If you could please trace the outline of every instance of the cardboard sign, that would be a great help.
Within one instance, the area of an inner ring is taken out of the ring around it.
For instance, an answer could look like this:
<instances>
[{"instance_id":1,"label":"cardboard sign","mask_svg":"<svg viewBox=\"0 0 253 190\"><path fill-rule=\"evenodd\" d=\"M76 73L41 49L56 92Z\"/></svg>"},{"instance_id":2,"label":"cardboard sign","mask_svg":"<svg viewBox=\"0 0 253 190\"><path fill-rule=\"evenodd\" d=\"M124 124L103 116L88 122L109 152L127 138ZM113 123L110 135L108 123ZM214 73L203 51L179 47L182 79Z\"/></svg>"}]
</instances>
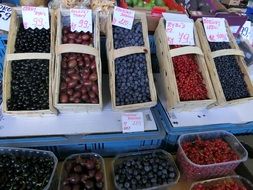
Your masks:
<instances>
[{"instance_id":1,"label":"cardboard sign","mask_svg":"<svg viewBox=\"0 0 253 190\"><path fill-rule=\"evenodd\" d=\"M122 8L115 6L114 8L113 19L112 24L116 26L122 27L128 29L132 30L133 20L134 22L135 11L134 11L127 9Z\"/></svg>"},{"instance_id":2,"label":"cardboard sign","mask_svg":"<svg viewBox=\"0 0 253 190\"><path fill-rule=\"evenodd\" d=\"M166 33L169 45L195 45L194 36L194 29L193 31L194 25L193 20L188 17L188 16L184 14L168 13L163 13L163 16L166 21Z\"/></svg>"},{"instance_id":3,"label":"cardboard sign","mask_svg":"<svg viewBox=\"0 0 253 190\"><path fill-rule=\"evenodd\" d=\"M71 31L74 32L74 31L81 32L81 31L86 32L90 32L92 33L93 24L92 21L92 10L88 9L70 9L70 17Z\"/></svg>"},{"instance_id":4,"label":"cardboard sign","mask_svg":"<svg viewBox=\"0 0 253 190\"><path fill-rule=\"evenodd\" d=\"M36 28L41 29L43 28L48 29L50 28L49 17L49 12L48 8L41 7L23 6L22 7L22 13L24 28L27 29L29 28L34 29Z\"/></svg>"},{"instance_id":5,"label":"cardboard sign","mask_svg":"<svg viewBox=\"0 0 253 190\"><path fill-rule=\"evenodd\" d=\"M0 5L0 30L9 31L10 18L11 18L12 11L11 7L1 4Z\"/></svg>"},{"instance_id":6,"label":"cardboard sign","mask_svg":"<svg viewBox=\"0 0 253 190\"><path fill-rule=\"evenodd\" d=\"M223 18L211 18L203 17L203 22L204 26L208 41L211 42L229 42L229 40L226 29L225 23L225 19Z\"/></svg>"},{"instance_id":7,"label":"cardboard sign","mask_svg":"<svg viewBox=\"0 0 253 190\"><path fill-rule=\"evenodd\" d=\"M123 133L133 132L137 132L144 131L144 124L143 113L141 112L132 112L130 113L123 113L122 118L122 129Z\"/></svg>"},{"instance_id":8,"label":"cardboard sign","mask_svg":"<svg viewBox=\"0 0 253 190\"><path fill-rule=\"evenodd\" d=\"M243 39L250 40L251 32L251 21L246 21L241 29L240 34Z\"/></svg>"},{"instance_id":9,"label":"cardboard sign","mask_svg":"<svg viewBox=\"0 0 253 190\"><path fill-rule=\"evenodd\" d=\"M194 41L193 28L193 22L189 22L171 21L166 21L166 33L169 45L195 45Z\"/></svg>"}]
</instances>

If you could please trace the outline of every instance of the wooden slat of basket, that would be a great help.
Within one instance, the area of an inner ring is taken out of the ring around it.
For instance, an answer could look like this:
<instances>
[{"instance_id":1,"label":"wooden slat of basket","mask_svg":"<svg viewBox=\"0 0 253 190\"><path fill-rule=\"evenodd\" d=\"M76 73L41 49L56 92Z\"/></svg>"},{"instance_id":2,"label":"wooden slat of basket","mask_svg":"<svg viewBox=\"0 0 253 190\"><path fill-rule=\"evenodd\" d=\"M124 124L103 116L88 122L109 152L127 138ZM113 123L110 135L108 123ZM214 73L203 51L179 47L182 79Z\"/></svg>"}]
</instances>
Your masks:
<instances>
[{"instance_id":1,"label":"wooden slat of basket","mask_svg":"<svg viewBox=\"0 0 253 190\"><path fill-rule=\"evenodd\" d=\"M159 61L160 69L161 74L163 79L163 85L165 93L167 106L168 111L175 109L178 111L192 110L198 108L205 108L215 103L216 99L213 88L203 54L201 50L200 42L197 34L195 26L194 29L194 36L196 47L188 46L179 48L171 50L167 42L167 38L165 30L165 25L164 23L165 21L162 17L159 22L158 26L155 32L155 38L157 49L157 56ZM208 98L210 98L206 100L186 101L180 101L175 73L173 64L172 57L187 54L196 54L197 64L198 62L199 69L203 77L203 82L206 86L208 93Z\"/></svg>"},{"instance_id":2,"label":"wooden slat of basket","mask_svg":"<svg viewBox=\"0 0 253 190\"><path fill-rule=\"evenodd\" d=\"M18 29L19 29L20 20L19 17L21 17L22 13L20 8L18 8L13 10L10 25L11 29L9 34L8 37L8 41L6 54L5 63L3 82L3 112L7 114L18 115L28 115L26 116L35 115L40 115L44 114L57 113L57 111L53 106L52 93L53 79L53 75L54 53L54 39L55 33L54 16L51 16L50 24L51 36L51 52L49 53L14 53L15 51L15 43ZM47 110L36 110L26 111L28 110L20 111L12 111L8 110L7 105L7 100L10 98L11 94L11 77L12 79L11 72L11 61L14 60L20 60L23 59L48 59L49 61L49 109ZM54 15L54 11L50 11L50 15Z\"/></svg>"},{"instance_id":3,"label":"wooden slat of basket","mask_svg":"<svg viewBox=\"0 0 253 190\"><path fill-rule=\"evenodd\" d=\"M249 76L248 70L244 60L244 58L240 49L238 46L232 33L227 22L225 23L229 39L229 43L232 49L228 50L220 50L213 52L212 53L208 42L206 36L204 28L202 24L202 19L198 19L196 22L197 29L201 42L202 48L203 50L205 55L205 59L208 60L207 63L208 68L212 81L215 91L217 99L217 105L222 106L234 104L239 104L253 99L253 86ZM250 96L251 97L234 100L228 101L227 101L224 94L219 78L213 57L223 56L227 56L225 55L234 55L236 56L236 60L241 70L244 75L244 79L246 83Z\"/></svg>"},{"instance_id":4,"label":"wooden slat of basket","mask_svg":"<svg viewBox=\"0 0 253 190\"><path fill-rule=\"evenodd\" d=\"M62 44L62 21L61 17L63 13L64 16L70 16L69 10L63 9L65 10L57 10L57 24L56 47L56 57L55 80L54 102L54 106L62 113L67 112L82 112L97 111L101 111L103 103L102 96L102 74L100 50L100 31L99 18L98 14L93 15L94 19L94 31L93 40L94 48L86 45L74 44ZM98 82L99 94L98 96L99 102L98 104L84 103L74 104L76 103L68 103L64 104L59 102L60 91L61 73L61 54L66 52L81 53L90 54L95 56L95 58L97 69Z\"/></svg>"},{"instance_id":5,"label":"wooden slat of basket","mask_svg":"<svg viewBox=\"0 0 253 190\"><path fill-rule=\"evenodd\" d=\"M148 36L147 23L145 14L140 13L136 12L135 15L135 20L140 20L142 25L142 30L144 42L144 46L142 47L139 46L135 47L129 47L117 49L114 49L113 35L112 30L112 20L111 16L108 17L107 28L107 43L106 41L107 53L108 60L109 76L110 90L111 94L112 108L116 110L126 111L129 110L134 110L144 108L148 108L154 106L157 102L157 97L154 82L151 63L150 52L149 41ZM149 81L149 85L150 91L151 101L149 102L133 104L118 106L116 104L115 73L115 59L119 57L125 56L128 55L135 54L138 53L145 53L146 60L147 66L147 73Z\"/></svg>"}]
</instances>

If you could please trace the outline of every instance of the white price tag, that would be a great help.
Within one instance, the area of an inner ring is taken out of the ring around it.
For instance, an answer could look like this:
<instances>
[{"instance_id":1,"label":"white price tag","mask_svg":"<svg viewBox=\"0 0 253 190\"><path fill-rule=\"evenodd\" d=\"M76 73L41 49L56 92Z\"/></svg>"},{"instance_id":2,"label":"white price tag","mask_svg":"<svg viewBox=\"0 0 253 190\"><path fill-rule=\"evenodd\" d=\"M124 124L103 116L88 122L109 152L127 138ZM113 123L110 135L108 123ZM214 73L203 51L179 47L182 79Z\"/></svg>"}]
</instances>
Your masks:
<instances>
[{"instance_id":1,"label":"white price tag","mask_svg":"<svg viewBox=\"0 0 253 190\"><path fill-rule=\"evenodd\" d=\"M5 5L0 4L0 30L2 30L9 31L9 27L12 10L11 7L9 7Z\"/></svg>"},{"instance_id":2,"label":"white price tag","mask_svg":"<svg viewBox=\"0 0 253 190\"><path fill-rule=\"evenodd\" d=\"M229 40L226 29L225 24L225 19L223 18L211 18L203 17L203 22L204 26L208 41L211 42L229 42Z\"/></svg>"},{"instance_id":3,"label":"white price tag","mask_svg":"<svg viewBox=\"0 0 253 190\"><path fill-rule=\"evenodd\" d=\"M122 8L115 6L114 8L113 19L112 24L116 26L122 27L128 29L132 29L133 21L134 21L135 11L134 11L127 9Z\"/></svg>"},{"instance_id":4,"label":"white price tag","mask_svg":"<svg viewBox=\"0 0 253 190\"><path fill-rule=\"evenodd\" d=\"M30 28L35 29L35 28L42 29L42 28L49 29L50 26L49 21L49 12L48 8L41 7L23 6L22 7L22 13L24 28L26 29Z\"/></svg>"},{"instance_id":5,"label":"white price tag","mask_svg":"<svg viewBox=\"0 0 253 190\"><path fill-rule=\"evenodd\" d=\"M91 32L92 34L92 10L88 9L70 9L70 14L71 30L72 32L76 31L79 32L83 31L84 32Z\"/></svg>"},{"instance_id":6,"label":"white price tag","mask_svg":"<svg viewBox=\"0 0 253 190\"><path fill-rule=\"evenodd\" d=\"M133 112L131 113L123 113L122 118L122 127L123 133L133 132L137 132L144 131L144 124L143 113L141 112Z\"/></svg>"},{"instance_id":7,"label":"white price tag","mask_svg":"<svg viewBox=\"0 0 253 190\"><path fill-rule=\"evenodd\" d=\"M251 21L246 21L242 27L240 33L241 37L247 40L250 40L251 32Z\"/></svg>"},{"instance_id":8,"label":"white price tag","mask_svg":"<svg viewBox=\"0 0 253 190\"><path fill-rule=\"evenodd\" d=\"M194 41L193 28L193 22L174 21L166 21L166 33L169 45L195 45Z\"/></svg>"}]
</instances>

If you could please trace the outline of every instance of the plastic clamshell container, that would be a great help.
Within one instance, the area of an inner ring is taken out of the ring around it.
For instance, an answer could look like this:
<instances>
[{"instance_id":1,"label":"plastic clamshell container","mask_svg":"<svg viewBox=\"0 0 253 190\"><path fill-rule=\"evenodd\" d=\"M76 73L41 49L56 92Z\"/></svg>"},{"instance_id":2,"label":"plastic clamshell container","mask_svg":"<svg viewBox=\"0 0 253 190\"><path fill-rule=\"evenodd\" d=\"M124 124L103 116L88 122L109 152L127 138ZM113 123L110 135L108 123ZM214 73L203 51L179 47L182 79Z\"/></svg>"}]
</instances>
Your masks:
<instances>
[{"instance_id":1,"label":"plastic clamshell container","mask_svg":"<svg viewBox=\"0 0 253 190\"><path fill-rule=\"evenodd\" d=\"M26 157L31 155L37 157L49 157L53 158L54 164L54 166L48 183L43 189L43 190L47 190L50 189L50 184L51 186L53 178L57 167L58 161L57 157L52 152L48 151L39 150L35 149L19 148L5 147L0 147L0 155L7 154L7 153L11 153L17 156L21 155Z\"/></svg>"},{"instance_id":2,"label":"plastic clamshell container","mask_svg":"<svg viewBox=\"0 0 253 190\"><path fill-rule=\"evenodd\" d=\"M210 187L210 185L220 183L218 182L229 181L234 181L243 186L248 190L252 190L253 188L253 184L247 179L241 176L237 175L232 175L234 176L230 176L218 178L206 180L198 182L193 183L191 186L190 190L194 190L196 186L200 184L204 186L205 187Z\"/></svg>"},{"instance_id":3,"label":"plastic clamshell container","mask_svg":"<svg viewBox=\"0 0 253 190\"><path fill-rule=\"evenodd\" d=\"M159 153L164 155L164 156L170 163L174 168L176 173L176 177L174 181L170 183L152 187L148 188L140 189L137 190L157 190L166 189L166 190L171 186L177 184L180 177L180 173L174 161L174 159L171 154L163 150L159 149L156 150L144 151L129 153L128 153L117 155L114 159L112 163L112 169L113 175L114 185L117 190L121 190L121 189L118 185L115 178L115 168L119 165L124 161L127 160L144 156L150 154Z\"/></svg>"},{"instance_id":4,"label":"plastic clamshell container","mask_svg":"<svg viewBox=\"0 0 253 190\"><path fill-rule=\"evenodd\" d=\"M79 156L81 156L81 158L86 159L92 158L96 158L99 162L100 163L103 174L103 178L104 186L103 190L107 190L107 181L106 174L105 163L103 157L98 154L94 153L82 153L80 154L73 154L67 157L64 161L62 165L62 166L60 174L59 182L58 186L58 190L62 190L63 188L62 183L67 176L67 174L64 167L67 162L73 161Z\"/></svg>"},{"instance_id":5,"label":"plastic clamshell container","mask_svg":"<svg viewBox=\"0 0 253 190\"><path fill-rule=\"evenodd\" d=\"M177 162L178 162L182 176L188 180L198 180L215 177L219 177L224 176L229 174L242 162L246 161L248 157L248 153L246 150L237 139L234 135L228 132L220 130L221 131L212 131L195 133L185 134L180 136L178 140ZM196 140L194 139L199 138L203 140L208 140L220 138L226 141L229 145L237 154L240 158L237 160L227 162L217 163L205 165L200 165L192 162L186 155L181 145L185 142L190 142Z\"/></svg>"}]
</instances>

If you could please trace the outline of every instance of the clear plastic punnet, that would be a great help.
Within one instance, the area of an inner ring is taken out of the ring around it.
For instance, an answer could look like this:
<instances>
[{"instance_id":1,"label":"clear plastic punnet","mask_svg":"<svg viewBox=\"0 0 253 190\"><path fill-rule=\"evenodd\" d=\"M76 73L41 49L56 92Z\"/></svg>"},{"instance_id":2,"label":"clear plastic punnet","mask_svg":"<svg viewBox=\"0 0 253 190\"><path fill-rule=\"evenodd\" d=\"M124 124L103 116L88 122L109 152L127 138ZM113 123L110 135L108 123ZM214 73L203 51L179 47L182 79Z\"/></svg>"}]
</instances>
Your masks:
<instances>
[{"instance_id":1,"label":"clear plastic punnet","mask_svg":"<svg viewBox=\"0 0 253 190\"><path fill-rule=\"evenodd\" d=\"M105 190L107 190L107 182L105 165L103 157L98 154L94 153L82 153L80 154L75 154L71 155L65 159L62 165L61 171L60 174L59 182L58 186L58 190L62 190L64 185L64 181L68 178L69 173L66 170L67 164L70 164L75 163L78 158L80 158L85 162L88 160L95 159L96 161L96 167L98 167L101 169L97 169L103 173L103 180L102 178L103 185L102 189ZM80 180L82 180L81 177ZM80 181L79 185L81 183Z\"/></svg>"},{"instance_id":2,"label":"clear plastic punnet","mask_svg":"<svg viewBox=\"0 0 253 190\"><path fill-rule=\"evenodd\" d=\"M56 156L52 152L48 151L38 150L34 149L20 148L4 147L0 147L0 155L9 154L11 154L15 156L21 156L25 158L27 157L31 157L46 158L52 158L54 164L49 181L48 182L43 189L43 190L47 190L50 189L50 185L51 186L55 171L56 171L58 160ZM32 162L31 164L33 164Z\"/></svg>"},{"instance_id":3,"label":"clear plastic punnet","mask_svg":"<svg viewBox=\"0 0 253 190\"><path fill-rule=\"evenodd\" d=\"M157 149L159 150L142 151L138 152L128 153L117 155L114 159L112 163L112 167L113 175L114 185L117 190L121 190L126 189L128 188L122 188L117 182L115 176L115 171L118 166L119 168L121 164L125 161L131 160L135 158L138 158L143 157L147 155L154 155L158 154L160 155L167 160L167 162L171 164L172 168L173 167L176 174L175 178L174 180L162 185L158 185L147 188L136 188L139 190L157 190L166 189L166 190L170 187L178 183L178 181L180 177L180 173L177 167L171 154L163 150Z\"/></svg>"},{"instance_id":4,"label":"clear plastic punnet","mask_svg":"<svg viewBox=\"0 0 253 190\"><path fill-rule=\"evenodd\" d=\"M247 179L241 176L237 175L232 175L234 176L229 176L218 178L212 179L196 182L192 184L190 190L196 190L199 185L201 185L203 187L207 187L207 188L213 185L216 185L220 183L222 184L223 182L226 183L233 182L237 183L240 187L243 187L247 189L245 190L252 190L253 188L253 184Z\"/></svg>"},{"instance_id":5,"label":"clear plastic punnet","mask_svg":"<svg viewBox=\"0 0 253 190\"><path fill-rule=\"evenodd\" d=\"M225 131L209 131L207 132L193 133L181 135L178 140L179 147L177 153L177 162L179 165L180 170L183 177L188 180L197 180L228 175L242 162L246 161L248 157L248 153L246 150L233 134ZM237 155L239 159L226 162L216 163L206 165L202 165L194 163L187 157L181 145L186 142L194 142L197 138L203 140L207 140L220 139L224 140L233 150Z\"/></svg>"}]
</instances>

